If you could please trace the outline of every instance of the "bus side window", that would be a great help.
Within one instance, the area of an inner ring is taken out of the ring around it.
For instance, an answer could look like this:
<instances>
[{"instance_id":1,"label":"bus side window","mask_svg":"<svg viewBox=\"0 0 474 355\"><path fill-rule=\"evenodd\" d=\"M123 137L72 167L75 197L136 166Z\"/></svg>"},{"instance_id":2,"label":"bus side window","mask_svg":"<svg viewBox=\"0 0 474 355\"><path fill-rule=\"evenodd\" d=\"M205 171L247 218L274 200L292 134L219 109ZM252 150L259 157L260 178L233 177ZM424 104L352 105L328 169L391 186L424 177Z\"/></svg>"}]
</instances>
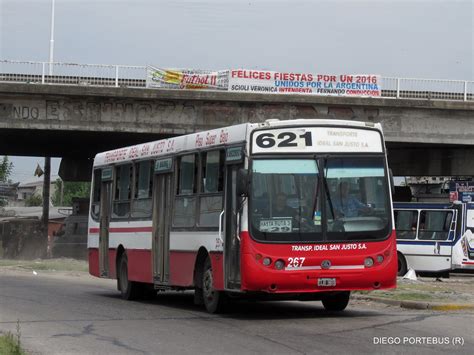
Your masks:
<instances>
[{"instance_id":1,"label":"bus side window","mask_svg":"<svg viewBox=\"0 0 474 355\"><path fill-rule=\"evenodd\" d=\"M197 154L191 154L189 155L181 156L178 160L178 177L177 196L175 197L175 201L173 217L173 227L194 227L195 223L196 209L197 176Z\"/></svg>"},{"instance_id":2,"label":"bus side window","mask_svg":"<svg viewBox=\"0 0 474 355\"><path fill-rule=\"evenodd\" d=\"M196 181L197 179L197 154L191 154L184 156L180 157L179 161L178 170L178 184L177 195L190 195L196 193L197 185Z\"/></svg>"},{"instance_id":3,"label":"bus side window","mask_svg":"<svg viewBox=\"0 0 474 355\"><path fill-rule=\"evenodd\" d=\"M132 217L139 218L151 218L152 212L152 190L154 171L154 165L152 161L143 161L136 164L134 169L135 173L135 180L134 196L132 204Z\"/></svg>"},{"instance_id":4,"label":"bus side window","mask_svg":"<svg viewBox=\"0 0 474 355\"><path fill-rule=\"evenodd\" d=\"M202 159L201 174L202 184L201 193L199 199L199 227L218 227L219 220L219 216L223 208L224 163L225 159L224 150L217 150L202 153Z\"/></svg>"},{"instance_id":5,"label":"bus side window","mask_svg":"<svg viewBox=\"0 0 474 355\"><path fill-rule=\"evenodd\" d=\"M420 219L420 224L419 239L424 240L444 240L448 239L450 224L453 214L451 211L432 211L426 210L421 212ZM445 222L449 219L449 223ZM421 221L424 221L422 226Z\"/></svg>"},{"instance_id":6,"label":"bus side window","mask_svg":"<svg viewBox=\"0 0 474 355\"><path fill-rule=\"evenodd\" d=\"M394 210L395 218L395 227L396 231L397 239L415 239L416 237L417 220L418 216L418 211L406 210Z\"/></svg>"},{"instance_id":7,"label":"bus side window","mask_svg":"<svg viewBox=\"0 0 474 355\"><path fill-rule=\"evenodd\" d=\"M93 219L98 220L100 217L100 206L101 184L101 176L102 170L100 169L96 169L95 171L94 169L93 180L93 192L92 196L91 213Z\"/></svg>"},{"instance_id":8,"label":"bus side window","mask_svg":"<svg viewBox=\"0 0 474 355\"><path fill-rule=\"evenodd\" d=\"M115 189L113 205L113 218L129 218L130 210L131 191L132 169L132 164L124 164L126 165L116 166L116 174Z\"/></svg>"}]
</instances>

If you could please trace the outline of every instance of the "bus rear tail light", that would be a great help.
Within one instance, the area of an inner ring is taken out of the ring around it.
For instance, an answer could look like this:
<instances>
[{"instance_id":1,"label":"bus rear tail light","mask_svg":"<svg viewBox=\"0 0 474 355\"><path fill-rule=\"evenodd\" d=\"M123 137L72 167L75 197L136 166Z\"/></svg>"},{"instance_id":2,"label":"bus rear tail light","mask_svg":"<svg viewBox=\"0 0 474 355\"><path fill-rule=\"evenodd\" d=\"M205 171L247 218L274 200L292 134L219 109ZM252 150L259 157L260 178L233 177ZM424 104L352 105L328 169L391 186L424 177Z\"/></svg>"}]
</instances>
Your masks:
<instances>
[{"instance_id":1,"label":"bus rear tail light","mask_svg":"<svg viewBox=\"0 0 474 355\"><path fill-rule=\"evenodd\" d=\"M371 257L367 257L364 261L364 266L368 268L373 266L374 265L374 261Z\"/></svg>"}]
</instances>

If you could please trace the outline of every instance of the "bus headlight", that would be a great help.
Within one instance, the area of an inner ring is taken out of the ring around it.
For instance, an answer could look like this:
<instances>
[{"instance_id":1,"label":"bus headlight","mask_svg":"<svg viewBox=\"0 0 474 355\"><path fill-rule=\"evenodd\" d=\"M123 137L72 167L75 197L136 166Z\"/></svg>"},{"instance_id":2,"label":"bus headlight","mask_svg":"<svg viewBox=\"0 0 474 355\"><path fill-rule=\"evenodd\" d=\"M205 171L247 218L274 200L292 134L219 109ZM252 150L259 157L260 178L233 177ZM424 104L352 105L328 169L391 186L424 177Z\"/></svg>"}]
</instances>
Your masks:
<instances>
[{"instance_id":1,"label":"bus headlight","mask_svg":"<svg viewBox=\"0 0 474 355\"><path fill-rule=\"evenodd\" d=\"M267 257L264 257L262 261L262 262L264 266L268 266L270 265L272 261L271 258Z\"/></svg>"},{"instance_id":2,"label":"bus headlight","mask_svg":"<svg viewBox=\"0 0 474 355\"><path fill-rule=\"evenodd\" d=\"M371 257L367 257L364 261L364 266L368 268L373 266L374 265L374 261Z\"/></svg>"},{"instance_id":3,"label":"bus headlight","mask_svg":"<svg viewBox=\"0 0 474 355\"><path fill-rule=\"evenodd\" d=\"M282 260L280 259L276 261L274 265L276 270L282 270L285 266L285 262Z\"/></svg>"},{"instance_id":4,"label":"bus headlight","mask_svg":"<svg viewBox=\"0 0 474 355\"><path fill-rule=\"evenodd\" d=\"M379 263L381 263L385 260L384 259L383 255L378 255L377 258L377 262Z\"/></svg>"}]
</instances>

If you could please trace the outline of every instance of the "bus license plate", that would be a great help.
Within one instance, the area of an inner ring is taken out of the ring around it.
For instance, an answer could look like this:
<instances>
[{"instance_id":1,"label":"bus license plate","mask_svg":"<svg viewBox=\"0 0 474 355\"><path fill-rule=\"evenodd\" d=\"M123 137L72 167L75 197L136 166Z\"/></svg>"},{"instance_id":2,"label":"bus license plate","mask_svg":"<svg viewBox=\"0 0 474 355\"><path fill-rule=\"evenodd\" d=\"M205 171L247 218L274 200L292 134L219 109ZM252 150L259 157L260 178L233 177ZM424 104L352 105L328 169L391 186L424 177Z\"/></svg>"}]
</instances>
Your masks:
<instances>
[{"instance_id":1,"label":"bus license plate","mask_svg":"<svg viewBox=\"0 0 474 355\"><path fill-rule=\"evenodd\" d=\"M336 278L318 278L318 286L327 287L337 286L336 285Z\"/></svg>"}]
</instances>

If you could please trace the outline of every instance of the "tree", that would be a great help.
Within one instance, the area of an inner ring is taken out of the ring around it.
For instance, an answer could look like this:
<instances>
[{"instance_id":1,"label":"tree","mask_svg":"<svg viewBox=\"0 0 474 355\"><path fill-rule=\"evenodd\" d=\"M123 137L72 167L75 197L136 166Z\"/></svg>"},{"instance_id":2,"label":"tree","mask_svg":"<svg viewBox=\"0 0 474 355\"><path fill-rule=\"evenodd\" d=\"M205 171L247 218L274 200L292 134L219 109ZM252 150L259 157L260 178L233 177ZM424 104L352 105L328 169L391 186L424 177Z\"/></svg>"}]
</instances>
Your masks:
<instances>
[{"instance_id":1,"label":"tree","mask_svg":"<svg viewBox=\"0 0 474 355\"><path fill-rule=\"evenodd\" d=\"M62 184L64 184L63 193L63 197L62 206L72 206L72 198L88 198L90 194L90 182L64 182L60 179L56 179L56 189L52 199L54 206L61 206L61 190Z\"/></svg>"},{"instance_id":2,"label":"tree","mask_svg":"<svg viewBox=\"0 0 474 355\"><path fill-rule=\"evenodd\" d=\"M0 163L0 182L6 183L12 172L13 168L13 163L9 161L9 160L8 156L4 156L1 162Z\"/></svg>"},{"instance_id":3,"label":"tree","mask_svg":"<svg viewBox=\"0 0 474 355\"><path fill-rule=\"evenodd\" d=\"M25 200L25 204L27 207L38 206L42 206L42 204L43 200L41 196L37 194L33 194Z\"/></svg>"}]
</instances>

